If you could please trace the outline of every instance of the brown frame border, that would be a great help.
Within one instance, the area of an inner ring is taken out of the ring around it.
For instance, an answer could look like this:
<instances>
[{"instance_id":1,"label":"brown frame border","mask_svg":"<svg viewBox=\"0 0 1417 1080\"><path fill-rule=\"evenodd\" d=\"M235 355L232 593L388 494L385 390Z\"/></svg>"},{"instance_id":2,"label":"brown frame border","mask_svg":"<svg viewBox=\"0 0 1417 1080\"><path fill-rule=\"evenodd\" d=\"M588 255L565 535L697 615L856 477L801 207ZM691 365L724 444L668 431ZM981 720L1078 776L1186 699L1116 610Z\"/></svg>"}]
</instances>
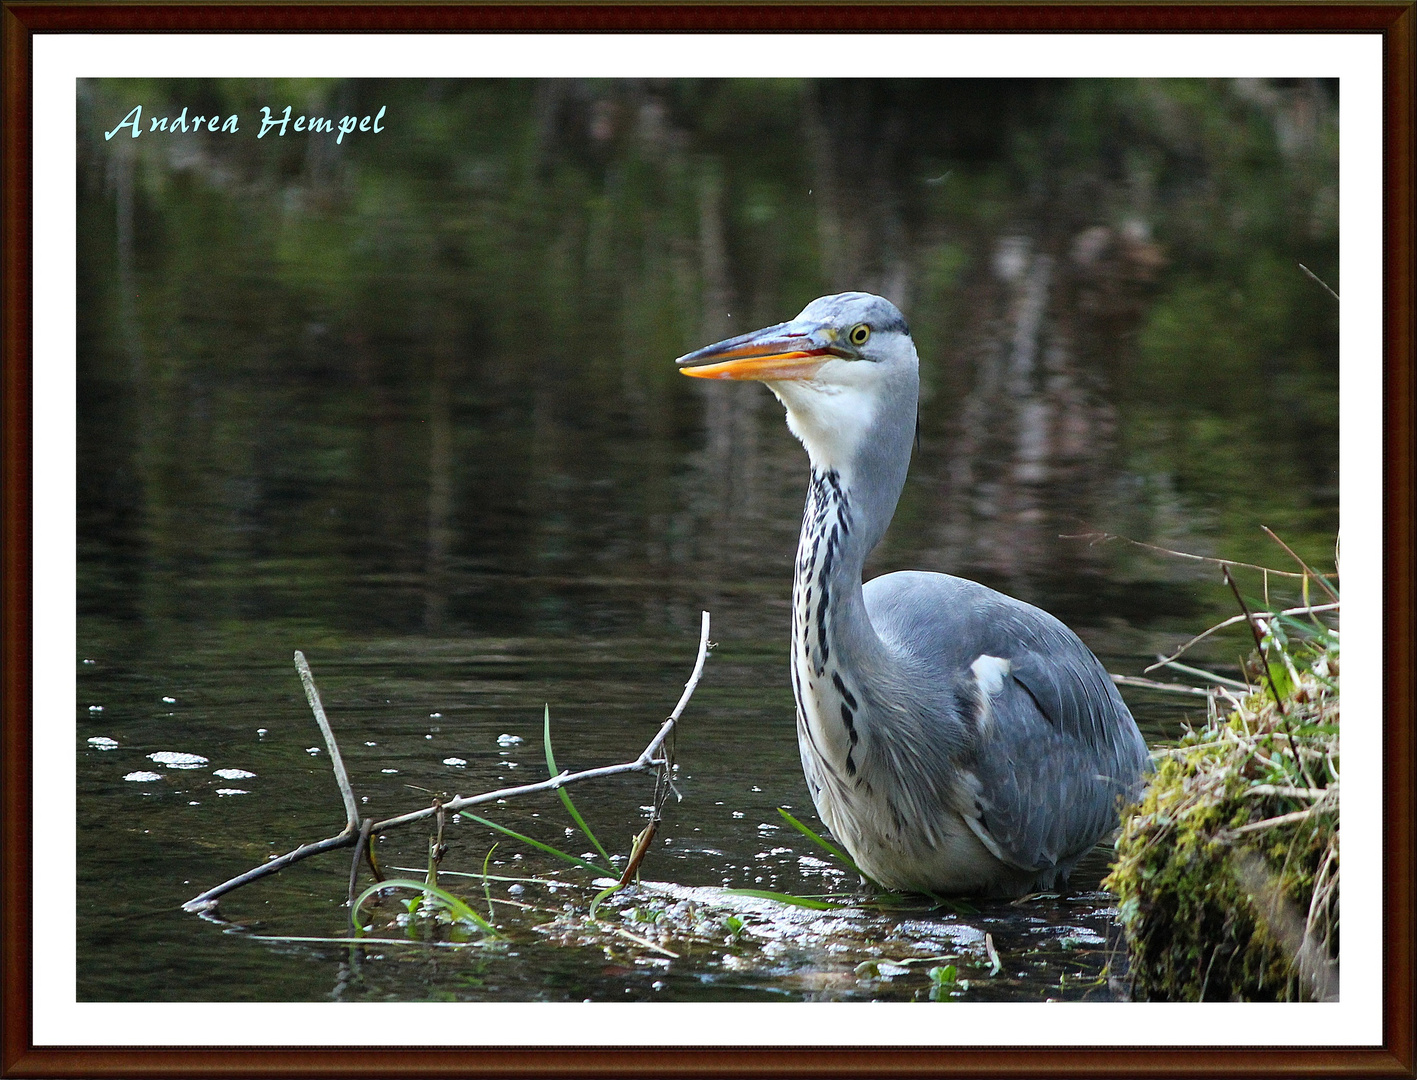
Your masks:
<instances>
[{"instance_id":1,"label":"brown frame border","mask_svg":"<svg viewBox=\"0 0 1417 1080\"><path fill-rule=\"evenodd\" d=\"M0 0L0 79L3 85L0 179L0 423L0 808L0 1077L386 1076L727 1076L784 1077L977 1075L1003 1077L1324 1076L1417 1077L1414 907L1414 775L1414 672L1416 668L1414 500L1414 158L1414 0L1356 4L1059 4L1016 2L993 4L621 4L569 3L493 4L78 3ZM35 33L160 32L781 32L1377 32L1384 39L1384 523L1385 615L1383 1044L1378 1048L754 1048L343 1048L37 1048L32 1045L32 915L29 904L32 824L31 546L32 38Z\"/></svg>"}]
</instances>

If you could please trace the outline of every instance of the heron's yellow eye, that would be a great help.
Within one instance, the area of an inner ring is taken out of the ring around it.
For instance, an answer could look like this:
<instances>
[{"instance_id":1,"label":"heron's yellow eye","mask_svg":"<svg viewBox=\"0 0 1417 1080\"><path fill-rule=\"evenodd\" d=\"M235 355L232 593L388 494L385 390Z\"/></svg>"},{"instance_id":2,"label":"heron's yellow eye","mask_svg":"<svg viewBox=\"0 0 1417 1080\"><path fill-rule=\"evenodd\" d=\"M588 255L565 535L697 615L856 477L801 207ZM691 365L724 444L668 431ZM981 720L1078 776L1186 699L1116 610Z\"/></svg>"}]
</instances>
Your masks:
<instances>
[{"instance_id":1,"label":"heron's yellow eye","mask_svg":"<svg viewBox=\"0 0 1417 1080\"><path fill-rule=\"evenodd\" d=\"M871 332L869 327L865 323L854 326L849 333L849 339L852 344L858 347L864 345L869 338Z\"/></svg>"}]
</instances>

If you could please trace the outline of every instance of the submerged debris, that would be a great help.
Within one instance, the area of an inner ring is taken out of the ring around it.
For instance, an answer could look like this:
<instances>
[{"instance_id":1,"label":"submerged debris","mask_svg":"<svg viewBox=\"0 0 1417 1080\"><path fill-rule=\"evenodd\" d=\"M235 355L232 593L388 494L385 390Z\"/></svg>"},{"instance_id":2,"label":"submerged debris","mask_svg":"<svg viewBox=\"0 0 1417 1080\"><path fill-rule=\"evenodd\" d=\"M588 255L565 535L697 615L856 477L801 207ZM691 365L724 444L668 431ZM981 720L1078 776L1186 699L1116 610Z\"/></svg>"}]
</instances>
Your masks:
<instances>
[{"instance_id":1,"label":"submerged debris","mask_svg":"<svg viewBox=\"0 0 1417 1080\"><path fill-rule=\"evenodd\" d=\"M1224 688L1212 692L1206 722L1160 756L1155 777L1141 804L1124 820L1114 870L1104 884L1119 896L1119 913L1130 952L1132 995L1139 1000L1336 1001L1338 990L1339 900L1339 634L1316 620L1252 616L1262 638L1255 683L1263 689L1240 696Z\"/></svg>"}]
</instances>

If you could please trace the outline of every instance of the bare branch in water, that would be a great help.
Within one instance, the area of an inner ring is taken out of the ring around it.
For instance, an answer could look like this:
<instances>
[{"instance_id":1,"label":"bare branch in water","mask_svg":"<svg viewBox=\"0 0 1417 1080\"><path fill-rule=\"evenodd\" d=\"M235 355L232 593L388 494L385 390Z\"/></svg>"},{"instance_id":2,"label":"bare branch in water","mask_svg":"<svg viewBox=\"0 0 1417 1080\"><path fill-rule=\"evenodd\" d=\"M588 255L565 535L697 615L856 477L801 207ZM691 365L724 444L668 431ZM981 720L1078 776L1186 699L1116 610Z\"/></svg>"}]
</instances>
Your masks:
<instances>
[{"instance_id":1,"label":"bare branch in water","mask_svg":"<svg viewBox=\"0 0 1417 1080\"><path fill-rule=\"evenodd\" d=\"M480 804L554 790L580 781L659 768L665 760L657 755L680 718L702 676L709 650L710 614L704 610L701 620L701 632L695 666L676 707L638 757L631 761L574 772L564 772L545 781L468 796L460 796L361 828L354 797L335 738L324 711L309 668L302 653L296 652L296 664L313 711L324 736L348 816L346 828L335 836L300 846L204 892L181 905L186 912L200 912L212 908L219 897L313 855L358 844L363 836L366 854L373 855L367 837L438 815L439 811L455 811Z\"/></svg>"},{"instance_id":2,"label":"bare branch in water","mask_svg":"<svg viewBox=\"0 0 1417 1080\"><path fill-rule=\"evenodd\" d=\"M305 690L308 701L325 741L337 783L343 799L347 817L346 832L357 831L360 826L358 806L337 742L327 718L309 666L304 655L299 649L294 652L294 662Z\"/></svg>"}]
</instances>

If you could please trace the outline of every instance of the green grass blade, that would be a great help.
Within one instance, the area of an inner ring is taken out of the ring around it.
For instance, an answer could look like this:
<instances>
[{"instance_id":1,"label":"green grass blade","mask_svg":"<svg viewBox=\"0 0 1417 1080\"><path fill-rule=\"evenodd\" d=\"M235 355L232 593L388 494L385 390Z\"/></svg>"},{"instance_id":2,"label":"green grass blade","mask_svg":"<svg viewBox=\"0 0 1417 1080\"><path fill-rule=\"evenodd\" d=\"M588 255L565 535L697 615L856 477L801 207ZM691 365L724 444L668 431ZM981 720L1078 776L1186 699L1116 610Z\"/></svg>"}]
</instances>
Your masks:
<instances>
[{"instance_id":1,"label":"green grass blade","mask_svg":"<svg viewBox=\"0 0 1417 1080\"><path fill-rule=\"evenodd\" d=\"M494 843L485 857L482 873L482 881L490 919L495 917L488 870L493 853L499 844Z\"/></svg>"},{"instance_id":2,"label":"green grass blade","mask_svg":"<svg viewBox=\"0 0 1417 1080\"><path fill-rule=\"evenodd\" d=\"M833 910L839 906L822 900L763 890L751 889L723 889L724 894L749 897L768 900L788 905L806 908L814 910Z\"/></svg>"},{"instance_id":3,"label":"green grass blade","mask_svg":"<svg viewBox=\"0 0 1417 1080\"><path fill-rule=\"evenodd\" d=\"M568 791L563 787L556 790L565 807L576 824L608 863L612 861L609 854L586 823L574 804ZM549 722L549 703L544 709L544 740L546 759L550 777L555 777L559 772L553 755Z\"/></svg>"},{"instance_id":4,"label":"green grass blade","mask_svg":"<svg viewBox=\"0 0 1417 1080\"><path fill-rule=\"evenodd\" d=\"M517 832L507 827L464 810L458 812L464 817L530 845L567 862L603 875L607 872L605 868L559 850L549 845Z\"/></svg>"},{"instance_id":5,"label":"green grass blade","mask_svg":"<svg viewBox=\"0 0 1417 1080\"><path fill-rule=\"evenodd\" d=\"M474 911L462 900L441 888L411 879L387 879L369 886L357 899L351 909L350 918L358 933L362 934L366 930L357 918L362 905L371 897L387 889L407 889L434 896L445 905L454 919L470 921L492 936L501 937L493 926Z\"/></svg>"},{"instance_id":6,"label":"green grass blade","mask_svg":"<svg viewBox=\"0 0 1417 1080\"><path fill-rule=\"evenodd\" d=\"M780 806L777 811L794 828L856 873L862 873L851 857L843 850L832 844Z\"/></svg>"},{"instance_id":7,"label":"green grass blade","mask_svg":"<svg viewBox=\"0 0 1417 1080\"><path fill-rule=\"evenodd\" d=\"M599 892L592 901L589 911L589 916L593 921L596 917L596 913L601 903L609 897L624 887L623 884L617 883Z\"/></svg>"}]
</instances>

